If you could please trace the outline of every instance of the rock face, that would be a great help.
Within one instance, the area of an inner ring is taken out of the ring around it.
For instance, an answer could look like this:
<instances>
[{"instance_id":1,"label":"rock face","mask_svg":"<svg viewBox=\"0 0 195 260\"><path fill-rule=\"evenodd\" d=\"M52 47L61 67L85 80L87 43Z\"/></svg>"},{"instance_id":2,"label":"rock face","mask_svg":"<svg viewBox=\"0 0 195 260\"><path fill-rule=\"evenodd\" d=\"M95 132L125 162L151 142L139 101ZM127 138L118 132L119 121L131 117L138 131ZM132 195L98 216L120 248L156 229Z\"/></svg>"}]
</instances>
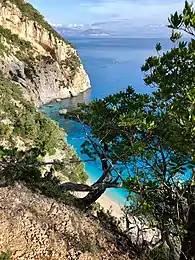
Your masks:
<instances>
[{"instance_id":1,"label":"rock face","mask_svg":"<svg viewBox=\"0 0 195 260\"><path fill-rule=\"evenodd\" d=\"M5 0L0 2L0 21L1 31L4 30L4 32L0 34L0 47L5 50L0 52L0 70L10 75L12 79L20 84L25 97L30 101L33 101L37 106L57 98L65 98L77 95L82 92L90 88L90 82L77 53L75 49L55 32L43 18L30 4L26 3L22 0L17 1L13 0L9 1ZM17 46L15 41L12 41L16 35L21 41L21 46ZM26 49L24 52L24 46Z\"/></svg>"},{"instance_id":2,"label":"rock face","mask_svg":"<svg viewBox=\"0 0 195 260\"><path fill-rule=\"evenodd\" d=\"M107 260L126 260L135 259L123 248L124 242L118 236L119 243L114 235L103 228L98 222L91 218L87 217L82 213L77 210L59 203L51 199L46 198L42 195L33 193L22 184L18 184L14 187L0 188L0 251L5 252L9 249L12 253L11 259L30 260L30 259L45 260L47 259L60 260L70 259L75 260L98 260L102 259Z\"/></svg>"}]
</instances>

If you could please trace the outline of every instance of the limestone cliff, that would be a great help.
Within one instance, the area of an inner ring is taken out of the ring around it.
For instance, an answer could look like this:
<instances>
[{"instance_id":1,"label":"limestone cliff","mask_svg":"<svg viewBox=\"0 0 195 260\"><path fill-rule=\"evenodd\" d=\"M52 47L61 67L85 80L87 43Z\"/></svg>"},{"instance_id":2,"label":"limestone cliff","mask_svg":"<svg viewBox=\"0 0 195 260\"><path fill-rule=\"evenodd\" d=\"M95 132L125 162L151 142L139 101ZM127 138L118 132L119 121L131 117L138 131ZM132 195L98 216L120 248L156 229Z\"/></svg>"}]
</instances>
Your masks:
<instances>
[{"instance_id":1,"label":"limestone cliff","mask_svg":"<svg viewBox=\"0 0 195 260\"><path fill-rule=\"evenodd\" d=\"M30 101L38 105L45 103L58 98L65 98L76 95L90 88L90 82L79 57L74 47L54 31L51 27L35 9L28 3L23 0L0 0L0 68L3 72L11 75L13 81L17 82L21 85L24 96Z\"/></svg>"}]
</instances>

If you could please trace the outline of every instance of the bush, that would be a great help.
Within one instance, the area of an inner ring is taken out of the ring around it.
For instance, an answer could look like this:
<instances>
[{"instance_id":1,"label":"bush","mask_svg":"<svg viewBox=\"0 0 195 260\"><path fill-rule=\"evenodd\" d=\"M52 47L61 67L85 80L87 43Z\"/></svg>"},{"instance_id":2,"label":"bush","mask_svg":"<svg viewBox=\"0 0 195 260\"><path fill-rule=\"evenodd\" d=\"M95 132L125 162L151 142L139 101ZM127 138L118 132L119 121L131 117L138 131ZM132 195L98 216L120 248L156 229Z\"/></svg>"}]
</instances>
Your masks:
<instances>
[{"instance_id":1,"label":"bush","mask_svg":"<svg viewBox=\"0 0 195 260\"><path fill-rule=\"evenodd\" d=\"M161 245L150 252L148 260L169 260L169 250L167 246L163 245Z\"/></svg>"},{"instance_id":2,"label":"bush","mask_svg":"<svg viewBox=\"0 0 195 260\"><path fill-rule=\"evenodd\" d=\"M6 252L1 252L0 255L0 260L11 260L11 252L9 250L5 253Z\"/></svg>"},{"instance_id":3,"label":"bush","mask_svg":"<svg viewBox=\"0 0 195 260\"><path fill-rule=\"evenodd\" d=\"M59 181L55 179L50 180L42 178L43 169L39 164L43 159L46 154L54 155L57 149L59 150L63 150L66 155L63 164L49 168L59 172L71 181L80 182L85 183L88 177L84 170L84 167L82 163L78 163L78 158L72 149L68 147L64 139L65 135L64 130L59 128L58 124L41 113L31 104L23 99L22 94L18 86L12 82L1 73L0 74L0 120L5 120L0 123L0 140L1 144L7 144L0 147L0 159L4 164L6 166L0 169L0 185L10 185L17 181L24 181L32 185L36 184L36 187L40 186L41 190L47 195L52 193L54 197L62 193L59 189ZM18 138L22 145L22 150L18 144ZM69 159L74 162L70 164Z\"/></svg>"},{"instance_id":4,"label":"bush","mask_svg":"<svg viewBox=\"0 0 195 260\"><path fill-rule=\"evenodd\" d=\"M64 137L65 133L56 123L42 114L43 113L38 112L34 106L23 99L22 94L18 86L12 82L2 74L0 74L0 97L1 117L5 119L8 118L11 122L12 127L13 125L12 135L13 139L17 136L21 137L22 139L27 140L36 148L40 150L43 154L45 153L54 154L56 149L61 149L65 147ZM1 138L7 138L8 134L10 135L10 131L11 126L3 124L1 124L0 128L0 132Z\"/></svg>"},{"instance_id":5,"label":"bush","mask_svg":"<svg viewBox=\"0 0 195 260\"><path fill-rule=\"evenodd\" d=\"M80 67L81 63L80 59L79 58L74 52L70 51L68 54L68 55L67 59L61 62L61 67L66 69L70 68L71 72L70 79L70 83L72 83L71 81L73 80L76 73Z\"/></svg>"},{"instance_id":6,"label":"bush","mask_svg":"<svg viewBox=\"0 0 195 260\"><path fill-rule=\"evenodd\" d=\"M26 51L31 51L32 47L31 48L31 43L28 41L23 40L18 37L18 35L14 34L12 34L11 30L5 28L1 26L0 27L0 35L5 38L6 38L7 43L10 43L14 45L19 47L21 50Z\"/></svg>"}]
</instances>

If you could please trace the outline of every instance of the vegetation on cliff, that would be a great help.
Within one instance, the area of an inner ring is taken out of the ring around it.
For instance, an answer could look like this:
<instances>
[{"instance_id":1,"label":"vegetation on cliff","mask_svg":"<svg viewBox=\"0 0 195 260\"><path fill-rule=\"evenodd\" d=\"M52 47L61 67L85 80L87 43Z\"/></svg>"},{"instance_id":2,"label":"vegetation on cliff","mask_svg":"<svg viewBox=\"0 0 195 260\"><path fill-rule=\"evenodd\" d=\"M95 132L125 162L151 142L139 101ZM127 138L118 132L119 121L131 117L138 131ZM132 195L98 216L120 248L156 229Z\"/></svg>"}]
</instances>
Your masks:
<instances>
[{"instance_id":1,"label":"vegetation on cliff","mask_svg":"<svg viewBox=\"0 0 195 260\"><path fill-rule=\"evenodd\" d=\"M16 51L16 58L17 56L20 60L24 60L27 55L28 55L29 59L33 59L33 52L32 47L30 42L23 40L18 37L18 35L14 34L11 33L11 30L4 28L1 25L0 28L0 42L1 46L0 55L4 56L5 53L10 54L10 53L14 54L13 49L14 46L17 50Z\"/></svg>"},{"instance_id":2,"label":"vegetation on cliff","mask_svg":"<svg viewBox=\"0 0 195 260\"><path fill-rule=\"evenodd\" d=\"M0 25L0 44L1 48L0 51L0 55L3 56L6 54L10 54L14 55L21 61L23 61L30 66L31 66L31 71L34 63L32 63L37 61L37 62L42 60L46 63L50 63L55 62L56 57L52 57L40 55L37 54L39 53L35 50L30 42L20 38L17 34L13 34L10 30L5 28ZM81 62L77 54L71 51L69 51L67 57L67 59L62 61L60 65L63 70L68 70L69 68L71 72L70 79L73 80L76 73L80 67L81 63Z\"/></svg>"},{"instance_id":3,"label":"vegetation on cliff","mask_svg":"<svg viewBox=\"0 0 195 260\"><path fill-rule=\"evenodd\" d=\"M67 56L68 56L67 60L62 61L60 65L64 71L65 70L70 69L71 71L70 77L69 80L69 84L71 84L76 74L76 72L78 72L79 67L80 69L81 62L79 58L75 53L71 52L69 52Z\"/></svg>"},{"instance_id":4,"label":"vegetation on cliff","mask_svg":"<svg viewBox=\"0 0 195 260\"><path fill-rule=\"evenodd\" d=\"M64 131L53 121L47 118L41 113L37 111L35 107L24 99L18 85L11 82L11 80L1 73L0 76L0 138L1 142L0 153L0 160L1 174L0 179L1 185L5 185L16 180L25 180L31 183L34 181L41 181L48 180L49 172L60 171L67 179L74 181L85 182L87 179L82 163L71 164L70 161L79 161L73 151L66 143L64 139L65 135ZM44 155L53 156L55 162L59 159L54 157L57 151L61 151L62 156L64 152L64 159L58 167L55 164L45 172L46 180L42 174L43 171L41 166L44 161ZM59 186L59 180L50 178L54 186L55 182L57 187Z\"/></svg>"},{"instance_id":5,"label":"vegetation on cliff","mask_svg":"<svg viewBox=\"0 0 195 260\"><path fill-rule=\"evenodd\" d=\"M87 177L84 171L84 167L77 157L73 149L67 145L64 139L65 135L64 131L58 127L56 123L37 111L35 107L24 99L20 90L21 87L25 87L25 92L28 87L31 93L37 92L41 80L38 74L44 74L48 77L47 67L56 62L49 52L45 56L40 54L37 48L32 43L21 38L10 30L0 26L0 59L1 66L6 75L0 72L0 132L1 148L0 152L2 176L1 181L2 185L18 180L23 179L30 181L42 180L44 171L47 178L47 182L51 172L55 173L60 172L61 176L71 181L86 183ZM11 6L10 3L15 4L22 14L22 20L29 19L35 22L35 28L36 25L44 28L55 37L57 37L66 42L61 36L56 33L44 19L41 14L28 3L22 0L10 0L12 1L1 0L2 6ZM66 62L66 67L61 69L61 75L60 79L64 79L64 73L71 82L81 61L73 49ZM50 186L55 186L59 191L59 179L53 178ZM45 156L51 159L51 165L43 166ZM53 68L54 74L58 68L58 64ZM15 171L13 162L17 162L16 165L17 171ZM60 163L56 162L60 156ZM9 167L9 174L5 174ZM25 163L31 166L24 167ZM10 163L8 167L6 161ZM59 81L55 78L54 81ZM12 83L17 81L17 84Z\"/></svg>"}]
</instances>

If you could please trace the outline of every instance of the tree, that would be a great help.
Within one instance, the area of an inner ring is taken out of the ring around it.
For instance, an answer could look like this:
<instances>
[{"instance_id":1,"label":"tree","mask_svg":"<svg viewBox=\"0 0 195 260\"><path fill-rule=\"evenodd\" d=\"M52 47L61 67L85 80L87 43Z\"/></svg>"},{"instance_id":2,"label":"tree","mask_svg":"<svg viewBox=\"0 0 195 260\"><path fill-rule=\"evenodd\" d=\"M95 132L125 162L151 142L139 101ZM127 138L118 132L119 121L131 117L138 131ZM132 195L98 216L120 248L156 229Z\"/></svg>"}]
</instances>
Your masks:
<instances>
[{"instance_id":1,"label":"tree","mask_svg":"<svg viewBox=\"0 0 195 260\"><path fill-rule=\"evenodd\" d=\"M131 119L135 121L134 124L141 121L143 117L143 113L147 113L146 109L150 101L150 97L147 95L136 94L132 87L128 87L126 91L113 95L109 96L102 100L96 100L87 105L85 104L81 104L79 110L69 114L68 116L83 123L82 124L90 126L90 133L87 129L85 129L88 140L85 141L82 146L82 152L88 155L90 159L97 159L101 162L103 174L102 175L93 186L99 187L92 191L84 198L81 200L85 208L95 202L105 191L106 187L111 187L120 186L120 184L124 179L121 174L125 169L128 170L127 164L129 160L129 157L133 149L131 145L135 143L135 139L142 143L141 137L134 136L139 132L143 132L138 130L136 126L123 125L123 118L126 114L131 117ZM98 184L102 184L102 189Z\"/></svg>"},{"instance_id":2,"label":"tree","mask_svg":"<svg viewBox=\"0 0 195 260\"><path fill-rule=\"evenodd\" d=\"M154 86L155 90L152 95L138 95L131 86L124 92L109 96L102 100L96 100L87 105L82 104L78 111L71 113L71 117L90 127L90 133L86 130L88 140L83 145L83 152L92 159L97 157L101 161L103 173L97 183L112 184L122 182L125 188L129 190L131 198L134 202L130 210L140 216L144 216L147 223L161 231L161 239L157 242L166 243L170 249L170 259L177 259L180 254L180 259L192 259L195 255L194 199L195 135L195 40L181 41L181 35L180 31L184 31L194 38L195 16L193 6L186 1L184 9L182 14L176 13L169 18L169 27L173 29L171 39L174 45L170 51L163 53L160 42L156 46L157 55L148 58L141 69L146 72L145 81L146 85ZM90 192L82 201L86 207L93 202L105 191L105 188Z\"/></svg>"},{"instance_id":3,"label":"tree","mask_svg":"<svg viewBox=\"0 0 195 260\"><path fill-rule=\"evenodd\" d=\"M179 212L178 219L183 217L182 224L180 223L180 228L185 234L181 251L180 259L192 259L195 255L195 243L194 239L195 235L195 228L194 221L195 217L194 206L194 170L195 148L194 144L195 136L195 57L195 42L194 38L195 34L195 12L192 5L185 1L185 7L182 14L178 14L177 12L169 18L169 27L173 29L171 37L172 42L176 44L171 51L160 55L161 47L158 43L156 47L159 55L156 57L150 57L142 68L142 71L149 72L145 79L145 83L148 85L152 85L157 87L157 91L154 92L155 101L156 105L160 107L162 117L157 128L159 132L158 135L162 136L175 152L180 153L188 157L189 161L187 164L182 166L182 170L185 177L182 186L175 185L173 190L175 193L174 198L180 201L186 207L180 206L183 212ZM177 42L181 37L181 33L178 31L184 31L194 37L188 42L183 41ZM176 202L174 206L178 207ZM171 186L174 185L171 181ZM181 235L181 241L183 238Z\"/></svg>"}]
</instances>

